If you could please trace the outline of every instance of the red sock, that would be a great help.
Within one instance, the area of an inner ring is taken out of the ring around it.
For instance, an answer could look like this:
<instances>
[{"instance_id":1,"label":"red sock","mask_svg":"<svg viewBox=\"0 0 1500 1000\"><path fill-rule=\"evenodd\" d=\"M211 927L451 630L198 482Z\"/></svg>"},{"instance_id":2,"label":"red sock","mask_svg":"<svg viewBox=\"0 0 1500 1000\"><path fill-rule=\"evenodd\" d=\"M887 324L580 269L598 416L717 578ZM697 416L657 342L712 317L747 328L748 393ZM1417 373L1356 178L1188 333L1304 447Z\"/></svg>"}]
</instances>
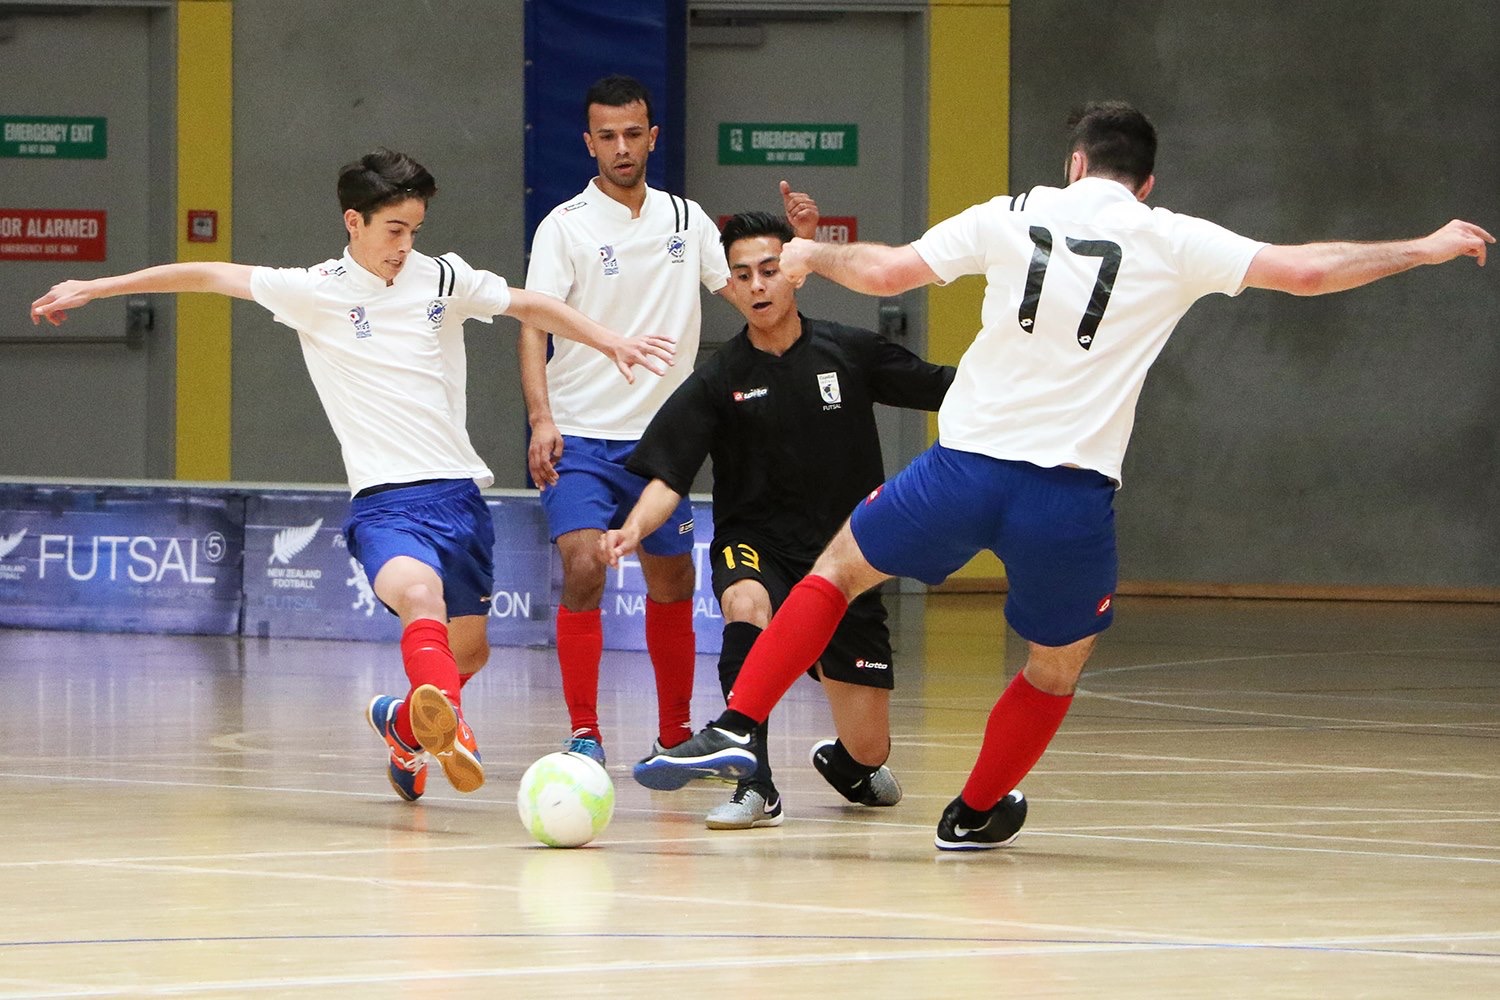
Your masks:
<instances>
[{"instance_id":1,"label":"red sock","mask_svg":"<svg viewBox=\"0 0 1500 1000\"><path fill-rule=\"evenodd\" d=\"M1058 729L1073 700L1073 695L1054 695L1041 691L1024 678L1024 674L1018 674L999 699L990 714L978 759L962 792L964 802L978 811L986 811L1017 786L1040 758Z\"/></svg>"},{"instance_id":2,"label":"red sock","mask_svg":"<svg viewBox=\"0 0 1500 1000\"><path fill-rule=\"evenodd\" d=\"M742 713L757 722L765 722L772 709L801 673L806 671L822 654L847 609L847 602L839 589L824 577L809 574L793 588L749 653L727 701L729 708Z\"/></svg>"},{"instance_id":3,"label":"red sock","mask_svg":"<svg viewBox=\"0 0 1500 1000\"><path fill-rule=\"evenodd\" d=\"M557 653L561 671L563 691L573 730L598 731L597 705L600 661L602 657L603 642L601 618L599 608L576 613L559 604L556 622Z\"/></svg>"},{"instance_id":4,"label":"red sock","mask_svg":"<svg viewBox=\"0 0 1500 1000\"><path fill-rule=\"evenodd\" d=\"M402 634L401 647L405 669L412 690L424 684L430 684L440 689L456 707L460 705L460 684L456 662L449 646L447 624L433 619L417 619L408 624ZM409 709L410 692L396 714L395 724L396 734L409 746L419 746L411 729Z\"/></svg>"},{"instance_id":5,"label":"red sock","mask_svg":"<svg viewBox=\"0 0 1500 1000\"><path fill-rule=\"evenodd\" d=\"M646 602L645 625L646 643L655 674L659 715L659 741L663 747L675 746L692 735L690 703L693 689L696 654L693 624L693 603L691 599L665 603L658 603L648 598Z\"/></svg>"}]
</instances>

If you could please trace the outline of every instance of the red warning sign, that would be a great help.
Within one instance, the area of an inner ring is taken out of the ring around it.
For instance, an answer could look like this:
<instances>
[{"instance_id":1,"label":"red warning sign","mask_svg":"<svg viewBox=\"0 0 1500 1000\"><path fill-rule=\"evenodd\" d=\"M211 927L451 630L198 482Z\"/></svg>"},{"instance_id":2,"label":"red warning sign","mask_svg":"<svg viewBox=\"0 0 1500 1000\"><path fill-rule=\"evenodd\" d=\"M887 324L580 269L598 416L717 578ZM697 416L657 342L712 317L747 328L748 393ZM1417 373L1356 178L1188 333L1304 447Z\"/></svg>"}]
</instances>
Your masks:
<instances>
[{"instance_id":1,"label":"red warning sign","mask_svg":"<svg viewBox=\"0 0 1500 1000\"><path fill-rule=\"evenodd\" d=\"M98 210L48 209L20 209L0 208L0 260L21 261L65 260L70 261L104 261L106 257L106 212Z\"/></svg>"}]
</instances>

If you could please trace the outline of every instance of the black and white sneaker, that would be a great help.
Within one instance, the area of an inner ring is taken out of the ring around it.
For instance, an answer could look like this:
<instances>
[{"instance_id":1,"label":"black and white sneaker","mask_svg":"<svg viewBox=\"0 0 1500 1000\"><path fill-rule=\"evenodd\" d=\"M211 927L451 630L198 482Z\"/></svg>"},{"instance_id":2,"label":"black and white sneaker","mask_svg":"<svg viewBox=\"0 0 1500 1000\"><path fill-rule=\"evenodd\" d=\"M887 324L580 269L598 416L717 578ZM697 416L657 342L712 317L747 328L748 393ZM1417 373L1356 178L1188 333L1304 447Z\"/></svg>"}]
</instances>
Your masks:
<instances>
[{"instance_id":1,"label":"black and white sneaker","mask_svg":"<svg viewBox=\"0 0 1500 1000\"><path fill-rule=\"evenodd\" d=\"M938 825L934 842L938 849L951 851L966 850L984 850L1007 846L1015 841L1026 818L1027 804L1023 794L1015 789L987 812L977 812L963 803L961 796L953 800L945 809Z\"/></svg>"},{"instance_id":2,"label":"black and white sneaker","mask_svg":"<svg viewBox=\"0 0 1500 1000\"><path fill-rule=\"evenodd\" d=\"M643 786L657 790L678 790L692 780L706 779L736 782L754 776L757 766L752 746L752 737L710 725L679 745L657 751L637 763L633 770L634 779Z\"/></svg>"}]
</instances>

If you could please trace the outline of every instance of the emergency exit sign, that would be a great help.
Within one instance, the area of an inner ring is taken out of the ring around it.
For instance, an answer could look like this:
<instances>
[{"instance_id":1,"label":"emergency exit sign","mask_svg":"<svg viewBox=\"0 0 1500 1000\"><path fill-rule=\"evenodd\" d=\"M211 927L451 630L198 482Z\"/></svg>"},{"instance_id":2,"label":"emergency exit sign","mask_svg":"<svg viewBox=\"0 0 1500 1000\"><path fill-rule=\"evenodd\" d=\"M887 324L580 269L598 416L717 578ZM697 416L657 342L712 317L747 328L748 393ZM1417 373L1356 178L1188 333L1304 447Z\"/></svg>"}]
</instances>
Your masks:
<instances>
[{"instance_id":1,"label":"emergency exit sign","mask_svg":"<svg viewBox=\"0 0 1500 1000\"><path fill-rule=\"evenodd\" d=\"M17 158L105 159L107 155L107 118L91 118L30 116L0 116L0 157Z\"/></svg>"},{"instance_id":2,"label":"emergency exit sign","mask_svg":"<svg viewBox=\"0 0 1500 1000\"><path fill-rule=\"evenodd\" d=\"M719 124L718 165L755 165L856 166L858 162L858 126L853 124L766 123L729 123Z\"/></svg>"}]
</instances>

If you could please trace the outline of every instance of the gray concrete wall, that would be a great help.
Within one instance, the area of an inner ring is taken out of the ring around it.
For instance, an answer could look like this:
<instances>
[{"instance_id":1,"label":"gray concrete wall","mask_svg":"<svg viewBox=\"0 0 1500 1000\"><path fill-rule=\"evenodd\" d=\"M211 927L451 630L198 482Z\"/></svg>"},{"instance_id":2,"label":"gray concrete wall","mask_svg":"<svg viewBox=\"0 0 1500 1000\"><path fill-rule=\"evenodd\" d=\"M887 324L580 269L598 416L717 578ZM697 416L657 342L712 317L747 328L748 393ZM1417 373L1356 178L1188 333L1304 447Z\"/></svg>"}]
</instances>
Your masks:
<instances>
[{"instance_id":1,"label":"gray concrete wall","mask_svg":"<svg viewBox=\"0 0 1500 1000\"><path fill-rule=\"evenodd\" d=\"M1122 574L1126 579L1466 587L1500 585L1500 415L1500 260L1482 270L1466 260L1397 276L1376 285L1324 298L1302 299L1260 291L1204 300L1189 313L1148 379L1118 501ZM1459 216L1500 233L1500 97L1493 84L1500 57L1500 19L1488 0L1454 0L1422 5L1386 0L1370 4L1276 0L1250 5L1178 0L1017 0L1013 5L1012 190L1060 182L1066 109L1087 99L1120 97L1153 116L1161 139L1154 204L1209 218L1256 238L1287 244L1333 238L1373 240L1422 235Z\"/></svg>"},{"instance_id":2,"label":"gray concrete wall","mask_svg":"<svg viewBox=\"0 0 1500 1000\"><path fill-rule=\"evenodd\" d=\"M457 252L473 265L496 271L517 287L523 284L522 73L524 38L521 0L449 0L433 5L396 0L362 0L357 4L299 0L247 0L234 4L234 258L240 262L306 266L340 254L346 242L335 193L337 170L370 148L382 145L412 154L435 175L439 187L417 245L426 253ZM232 464L236 480L343 482L338 446L313 390L294 334L253 302L234 304ZM493 326L469 324L469 427L477 449L493 468L499 485L518 486L524 479L524 413L515 358L516 322L500 317Z\"/></svg>"}]
</instances>

